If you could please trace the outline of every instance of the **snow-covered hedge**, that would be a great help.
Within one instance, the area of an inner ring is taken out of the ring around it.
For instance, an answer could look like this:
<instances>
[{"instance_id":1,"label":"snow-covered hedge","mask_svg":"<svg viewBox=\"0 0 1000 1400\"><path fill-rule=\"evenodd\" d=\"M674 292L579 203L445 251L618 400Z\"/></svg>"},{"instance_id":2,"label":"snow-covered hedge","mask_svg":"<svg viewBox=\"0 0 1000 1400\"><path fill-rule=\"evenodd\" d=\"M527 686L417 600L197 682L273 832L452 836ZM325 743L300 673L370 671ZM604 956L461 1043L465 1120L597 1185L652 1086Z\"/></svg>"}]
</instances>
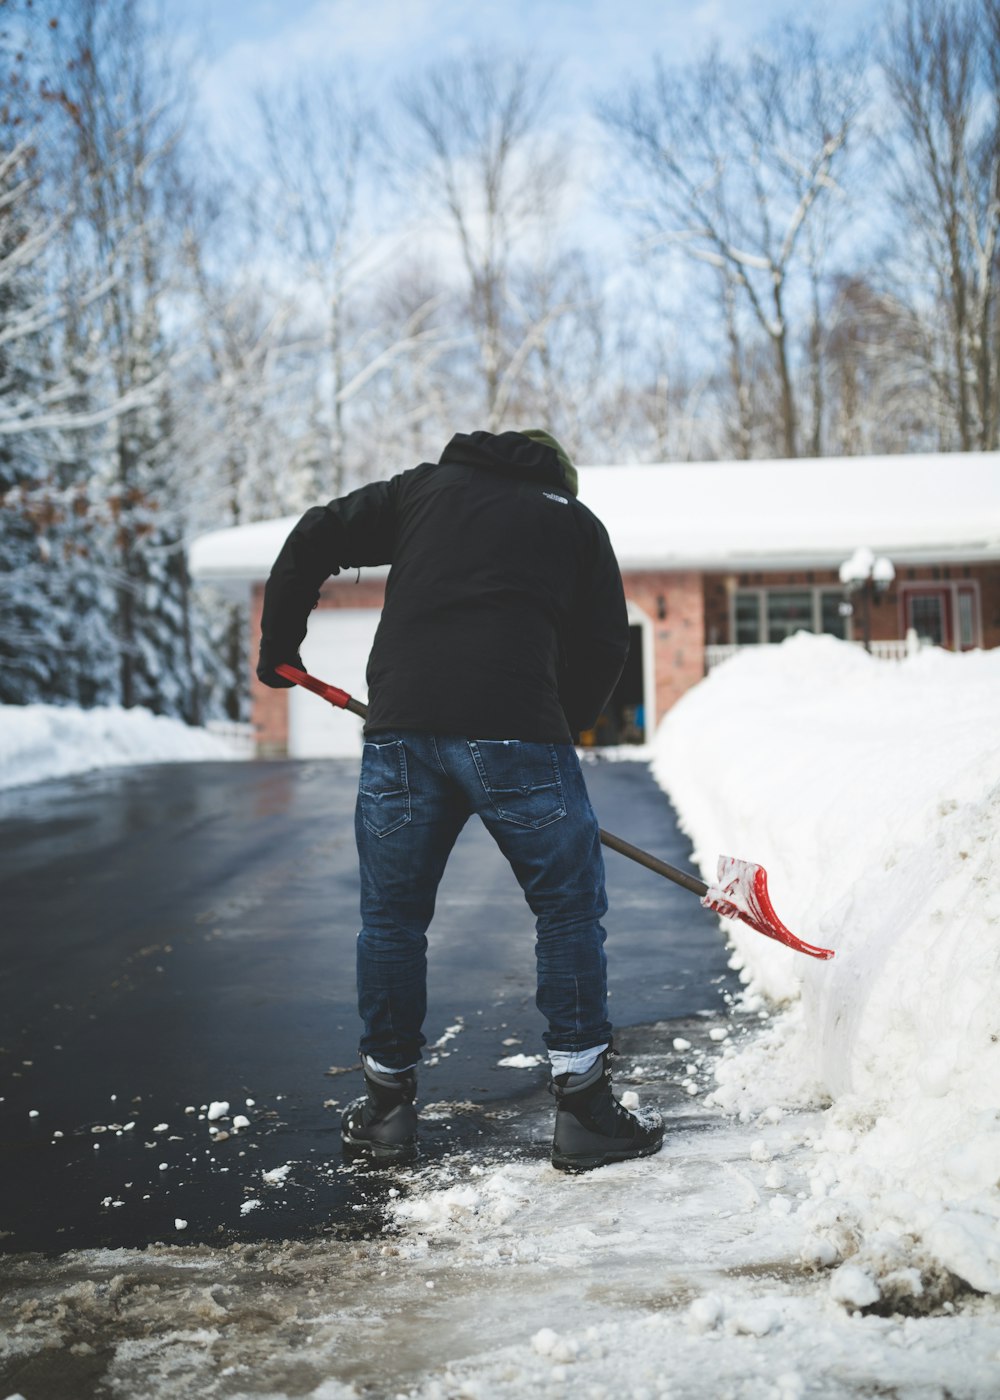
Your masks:
<instances>
[{"instance_id":1,"label":"snow-covered hedge","mask_svg":"<svg viewBox=\"0 0 1000 1400\"><path fill-rule=\"evenodd\" d=\"M800 1211L813 1228L817 1260L849 1257L883 1289L890 1278L942 1266L982 1291L1000 1292L1000 710L1000 651L957 655L931 649L902 663L877 662L849 644L802 634L777 647L745 651L716 670L669 713L658 734L654 767L692 837L703 873L710 879L720 851L764 864L777 913L802 938L837 949L833 962L812 961L735 924L728 927L749 1000L768 998L788 1006L761 1039L722 1061L713 1100L748 1119L766 1105L832 1101L812 1172L813 1197Z\"/></svg>"}]
</instances>

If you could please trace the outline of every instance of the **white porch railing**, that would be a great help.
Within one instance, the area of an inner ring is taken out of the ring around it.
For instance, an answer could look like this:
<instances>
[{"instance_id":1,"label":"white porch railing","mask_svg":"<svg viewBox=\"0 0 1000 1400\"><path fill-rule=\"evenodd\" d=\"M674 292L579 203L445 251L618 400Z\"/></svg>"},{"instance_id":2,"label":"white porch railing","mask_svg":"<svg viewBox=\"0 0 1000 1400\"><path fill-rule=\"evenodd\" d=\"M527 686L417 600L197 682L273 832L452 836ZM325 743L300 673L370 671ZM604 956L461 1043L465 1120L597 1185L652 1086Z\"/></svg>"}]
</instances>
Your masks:
<instances>
[{"instance_id":1,"label":"white porch railing","mask_svg":"<svg viewBox=\"0 0 1000 1400\"><path fill-rule=\"evenodd\" d=\"M875 640L871 641L871 655L878 659L901 661L919 651L923 645L915 633L911 633L906 639ZM706 672L743 650L778 644L759 643L757 644L715 644L705 646L705 662ZM854 639L852 644L863 647L862 641Z\"/></svg>"},{"instance_id":2,"label":"white porch railing","mask_svg":"<svg viewBox=\"0 0 1000 1400\"><path fill-rule=\"evenodd\" d=\"M872 640L870 644L871 655L879 659L893 660L900 661L922 649L919 642L912 646L906 639L897 640ZM863 642L857 641L856 645L863 646Z\"/></svg>"},{"instance_id":3,"label":"white porch railing","mask_svg":"<svg viewBox=\"0 0 1000 1400\"><path fill-rule=\"evenodd\" d=\"M705 665L706 671L710 671L717 666L746 648L738 644L712 644L705 646Z\"/></svg>"}]
</instances>

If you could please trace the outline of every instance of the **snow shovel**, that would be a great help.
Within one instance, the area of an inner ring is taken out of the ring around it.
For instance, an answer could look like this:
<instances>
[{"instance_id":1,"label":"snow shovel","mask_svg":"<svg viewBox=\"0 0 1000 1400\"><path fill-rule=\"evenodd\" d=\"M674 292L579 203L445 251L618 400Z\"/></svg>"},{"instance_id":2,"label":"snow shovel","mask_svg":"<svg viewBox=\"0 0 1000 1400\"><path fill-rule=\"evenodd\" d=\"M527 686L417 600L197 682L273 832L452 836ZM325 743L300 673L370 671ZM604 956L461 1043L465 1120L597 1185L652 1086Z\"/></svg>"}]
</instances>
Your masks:
<instances>
[{"instance_id":1,"label":"snow shovel","mask_svg":"<svg viewBox=\"0 0 1000 1400\"><path fill-rule=\"evenodd\" d=\"M727 918L739 919L760 933L805 954L823 960L833 958L834 950L812 945L798 938L779 920L769 897L766 871L762 866L737 858L719 855L716 882L710 886L690 873L672 866L617 836L601 829L600 838L603 845L625 856L699 896L703 906ZM282 677L313 692L336 707L348 710L363 719L367 718L367 706L344 691L288 664L280 664L274 669Z\"/></svg>"}]
</instances>

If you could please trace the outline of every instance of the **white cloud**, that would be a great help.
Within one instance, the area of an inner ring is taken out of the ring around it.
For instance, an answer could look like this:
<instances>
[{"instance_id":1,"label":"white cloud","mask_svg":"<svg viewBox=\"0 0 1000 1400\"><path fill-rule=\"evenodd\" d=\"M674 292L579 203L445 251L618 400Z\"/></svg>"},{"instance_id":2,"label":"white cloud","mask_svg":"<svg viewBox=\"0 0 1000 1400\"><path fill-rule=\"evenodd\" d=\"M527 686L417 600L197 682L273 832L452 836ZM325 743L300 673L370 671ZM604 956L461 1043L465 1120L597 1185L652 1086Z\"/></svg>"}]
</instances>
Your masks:
<instances>
[{"instance_id":1,"label":"white cloud","mask_svg":"<svg viewBox=\"0 0 1000 1400\"><path fill-rule=\"evenodd\" d=\"M471 46L528 51L559 62L566 109L580 113L598 92L613 92L631 77L645 74L654 53L671 62L684 62L714 39L735 51L783 15L821 24L838 34L857 29L868 16L867 0L843 0L832 18L825 0L653 0L539 0L335 0L217 0L206 18L198 0L180 0L170 13L189 30L208 29L214 40L215 56L200 64L198 77L209 124L231 134L239 133L249 95L258 84L278 82L305 69L352 67L372 95L387 94L394 82L434 61L459 56Z\"/></svg>"}]
</instances>

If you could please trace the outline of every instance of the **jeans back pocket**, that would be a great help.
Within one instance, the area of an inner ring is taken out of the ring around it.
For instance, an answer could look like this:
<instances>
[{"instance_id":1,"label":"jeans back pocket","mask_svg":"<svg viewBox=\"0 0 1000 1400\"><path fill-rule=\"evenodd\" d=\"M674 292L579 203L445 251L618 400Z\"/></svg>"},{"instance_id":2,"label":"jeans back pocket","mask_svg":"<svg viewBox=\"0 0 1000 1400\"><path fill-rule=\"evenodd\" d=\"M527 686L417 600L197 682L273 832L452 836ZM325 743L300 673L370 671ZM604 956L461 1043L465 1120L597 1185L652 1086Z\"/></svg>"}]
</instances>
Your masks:
<instances>
[{"instance_id":1,"label":"jeans back pocket","mask_svg":"<svg viewBox=\"0 0 1000 1400\"><path fill-rule=\"evenodd\" d=\"M511 740L478 740L470 742L469 746L483 786L492 806L500 819L531 828L540 828L566 815L555 745Z\"/></svg>"},{"instance_id":2,"label":"jeans back pocket","mask_svg":"<svg viewBox=\"0 0 1000 1400\"><path fill-rule=\"evenodd\" d=\"M360 809L365 826L376 836L383 837L397 830L411 820L411 815L405 753L402 741L395 740L382 743L364 742L359 791Z\"/></svg>"}]
</instances>

